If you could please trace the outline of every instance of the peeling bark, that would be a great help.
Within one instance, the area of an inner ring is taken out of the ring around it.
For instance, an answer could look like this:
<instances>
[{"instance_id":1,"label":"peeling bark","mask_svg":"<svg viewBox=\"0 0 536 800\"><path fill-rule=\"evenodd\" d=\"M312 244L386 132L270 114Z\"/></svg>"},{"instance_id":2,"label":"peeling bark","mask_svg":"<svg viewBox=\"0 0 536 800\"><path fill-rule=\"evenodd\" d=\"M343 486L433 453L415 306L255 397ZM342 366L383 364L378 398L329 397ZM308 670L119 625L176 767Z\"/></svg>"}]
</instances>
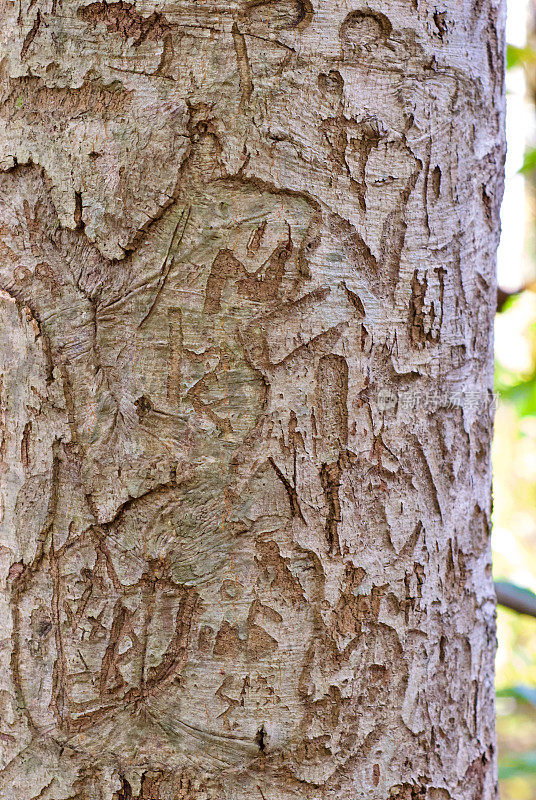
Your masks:
<instances>
[{"instance_id":1,"label":"peeling bark","mask_svg":"<svg viewBox=\"0 0 536 800\"><path fill-rule=\"evenodd\" d=\"M503 15L499 0L365 4L310 0L91 2L80 0L0 0L3 22L0 50L0 605L0 796L15 800L487 800L497 797L493 704L494 598L490 567L490 440L492 420L492 325L496 288L494 270L503 161Z\"/></svg>"}]
</instances>

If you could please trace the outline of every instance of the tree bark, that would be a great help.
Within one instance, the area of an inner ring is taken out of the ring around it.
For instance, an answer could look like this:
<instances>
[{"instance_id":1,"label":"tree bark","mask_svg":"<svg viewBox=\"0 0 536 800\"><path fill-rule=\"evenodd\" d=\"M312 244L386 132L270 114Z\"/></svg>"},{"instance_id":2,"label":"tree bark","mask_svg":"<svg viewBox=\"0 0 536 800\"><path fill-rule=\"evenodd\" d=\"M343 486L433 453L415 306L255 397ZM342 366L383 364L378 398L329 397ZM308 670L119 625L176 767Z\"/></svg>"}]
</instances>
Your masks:
<instances>
[{"instance_id":1,"label":"tree bark","mask_svg":"<svg viewBox=\"0 0 536 800\"><path fill-rule=\"evenodd\" d=\"M2 0L0 176L1 508L1 796L13 800L485 800L496 797L493 690L494 598L490 565L490 440L492 421L492 329L503 156L503 15L501 0L383 1L372 8L360 0L148 0L144 1Z\"/></svg>"}]
</instances>

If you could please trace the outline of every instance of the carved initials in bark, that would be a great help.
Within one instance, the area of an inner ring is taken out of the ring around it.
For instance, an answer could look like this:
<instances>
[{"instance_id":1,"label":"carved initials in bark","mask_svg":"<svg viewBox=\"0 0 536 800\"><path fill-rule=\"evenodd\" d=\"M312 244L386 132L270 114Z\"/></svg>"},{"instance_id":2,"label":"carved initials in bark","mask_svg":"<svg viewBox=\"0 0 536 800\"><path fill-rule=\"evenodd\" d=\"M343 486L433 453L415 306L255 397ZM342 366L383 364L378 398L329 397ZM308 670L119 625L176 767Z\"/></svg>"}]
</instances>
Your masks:
<instances>
[{"instance_id":1,"label":"carved initials in bark","mask_svg":"<svg viewBox=\"0 0 536 800\"><path fill-rule=\"evenodd\" d=\"M204 309L206 313L214 313L221 310L221 295L227 282L235 283L238 294L260 303L269 303L278 299L278 294L285 270L285 266L292 252L293 248L289 226L288 240L279 243L266 263L253 273L249 273L245 267L233 254L231 250L221 250L213 263L207 284ZM249 253L254 251L252 246L248 245Z\"/></svg>"}]
</instances>

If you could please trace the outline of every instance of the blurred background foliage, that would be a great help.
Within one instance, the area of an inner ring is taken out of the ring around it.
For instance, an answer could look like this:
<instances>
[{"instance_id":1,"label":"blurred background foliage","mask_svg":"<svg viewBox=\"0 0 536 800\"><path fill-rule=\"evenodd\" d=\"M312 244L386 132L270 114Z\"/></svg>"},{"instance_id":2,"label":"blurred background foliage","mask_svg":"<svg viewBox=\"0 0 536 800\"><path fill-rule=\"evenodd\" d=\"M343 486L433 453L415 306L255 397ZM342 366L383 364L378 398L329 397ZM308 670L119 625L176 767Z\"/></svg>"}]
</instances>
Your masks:
<instances>
[{"instance_id":1,"label":"blurred background foliage","mask_svg":"<svg viewBox=\"0 0 536 800\"><path fill-rule=\"evenodd\" d=\"M503 230L498 263L499 288L495 335L497 409L493 452L494 472L494 490L493 547L495 580L512 583L536 593L536 0L508 0L507 117L508 156L506 170L506 188L502 216ZM498 611L497 698L497 727L499 747L499 775L502 800L536 800L536 618L500 606Z\"/></svg>"}]
</instances>

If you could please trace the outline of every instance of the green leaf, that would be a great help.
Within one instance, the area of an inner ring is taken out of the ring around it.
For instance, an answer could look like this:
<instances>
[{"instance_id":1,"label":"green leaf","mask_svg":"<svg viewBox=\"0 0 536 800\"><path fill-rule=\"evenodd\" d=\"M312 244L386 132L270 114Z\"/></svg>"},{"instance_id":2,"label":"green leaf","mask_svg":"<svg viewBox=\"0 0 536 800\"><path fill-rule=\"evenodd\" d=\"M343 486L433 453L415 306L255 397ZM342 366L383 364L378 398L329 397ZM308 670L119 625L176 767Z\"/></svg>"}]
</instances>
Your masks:
<instances>
[{"instance_id":1,"label":"green leaf","mask_svg":"<svg viewBox=\"0 0 536 800\"><path fill-rule=\"evenodd\" d=\"M536 169L536 148L532 148L527 150L525 154L523 164L517 172L524 174L530 173Z\"/></svg>"},{"instance_id":2,"label":"green leaf","mask_svg":"<svg viewBox=\"0 0 536 800\"><path fill-rule=\"evenodd\" d=\"M517 66L524 66L536 62L536 53L531 47L519 47L512 45L507 45L507 70Z\"/></svg>"},{"instance_id":3,"label":"green leaf","mask_svg":"<svg viewBox=\"0 0 536 800\"><path fill-rule=\"evenodd\" d=\"M514 685L516 686L505 687L496 691L497 697L511 697L524 702L528 703L536 708L536 687L532 687L523 685Z\"/></svg>"},{"instance_id":4,"label":"green leaf","mask_svg":"<svg viewBox=\"0 0 536 800\"><path fill-rule=\"evenodd\" d=\"M503 301L500 309L497 309L497 313L500 314L504 313L510 310L514 306L520 295L524 290L522 287L518 292L513 293Z\"/></svg>"},{"instance_id":5,"label":"green leaf","mask_svg":"<svg viewBox=\"0 0 536 800\"><path fill-rule=\"evenodd\" d=\"M532 775L536 775L536 752L532 751L518 756L501 758L499 760L499 779L502 780L514 777Z\"/></svg>"},{"instance_id":6,"label":"green leaf","mask_svg":"<svg viewBox=\"0 0 536 800\"><path fill-rule=\"evenodd\" d=\"M532 375L525 379L521 378L516 374L505 369L499 366L496 371L496 375L495 388L501 400L511 402L515 407L516 413L518 417L536 416L536 375Z\"/></svg>"}]
</instances>

